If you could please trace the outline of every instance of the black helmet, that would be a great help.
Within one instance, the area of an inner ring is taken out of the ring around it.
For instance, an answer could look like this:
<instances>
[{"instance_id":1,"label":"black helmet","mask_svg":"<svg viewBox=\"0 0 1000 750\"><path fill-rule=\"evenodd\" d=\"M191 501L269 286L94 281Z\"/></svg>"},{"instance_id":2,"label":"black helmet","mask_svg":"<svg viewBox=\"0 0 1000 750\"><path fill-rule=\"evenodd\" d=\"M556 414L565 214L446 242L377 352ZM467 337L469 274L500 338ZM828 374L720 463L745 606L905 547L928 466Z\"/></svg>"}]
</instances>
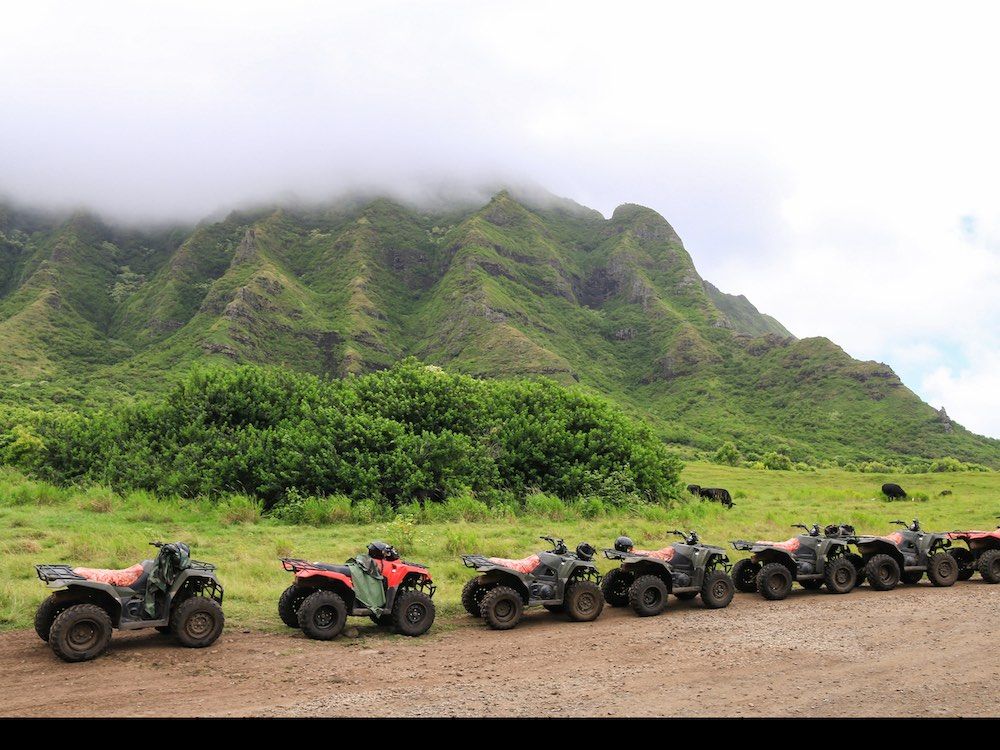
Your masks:
<instances>
[{"instance_id":1,"label":"black helmet","mask_svg":"<svg viewBox=\"0 0 1000 750\"><path fill-rule=\"evenodd\" d=\"M585 542L578 545L576 549L576 556L583 561L591 561L596 551L594 547Z\"/></svg>"},{"instance_id":2,"label":"black helmet","mask_svg":"<svg viewBox=\"0 0 1000 750\"><path fill-rule=\"evenodd\" d=\"M385 542L376 540L368 545L368 553L371 558L392 561L399 559L399 555L393 546Z\"/></svg>"},{"instance_id":3,"label":"black helmet","mask_svg":"<svg viewBox=\"0 0 1000 750\"><path fill-rule=\"evenodd\" d=\"M614 549L620 552L628 552L632 550L634 546L633 542L628 536L620 536L615 540Z\"/></svg>"}]
</instances>

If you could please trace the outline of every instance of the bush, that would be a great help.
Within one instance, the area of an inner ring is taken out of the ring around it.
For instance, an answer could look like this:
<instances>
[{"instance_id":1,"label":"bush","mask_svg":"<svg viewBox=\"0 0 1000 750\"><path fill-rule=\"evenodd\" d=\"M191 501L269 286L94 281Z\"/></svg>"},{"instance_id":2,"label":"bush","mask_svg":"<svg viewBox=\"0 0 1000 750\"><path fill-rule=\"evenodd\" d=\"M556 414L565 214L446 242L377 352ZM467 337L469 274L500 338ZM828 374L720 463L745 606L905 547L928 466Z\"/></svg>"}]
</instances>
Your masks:
<instances>
[{"instance_id":1,"label":"bush","mask_svg":"<svg viewBox=\"0 0 1000 750\"><path fill-rule=\"evenodd\" d=\"M606 509L604 502L599 498L587 498L578 502L575 507L580 516L586 519L593 519L605 515Z\"/></svg>"},{"instance_id":2,"label":"bush","mask_svg":"<svg viewBox=\"0 0 1000 750\"><path fill-rule=\"evenodd\" d=\"M489 520L492 515L489 507L484 503L476 499L469 491L460 495L449 498L443 503L428 505L425 510L425 516L430 521L467 521L472 522Z\"/></svg>"},{"instance_id":3,"label":"bush","mask_svg":"<svg viewBox=\"0 0 1000 750\"><path fill-rule=\"evenodd\" d=\"M262 504L258 501L245 495L232 495L225 498L219 505L220 519L226 525L249 523L255 523L260 520L262 512Z\"/></svg>"},{"instance_id":4,"label":"bush","mask_svg":"<svg viewBox=\"0 0 1000 750\"><path fill-rule=\"evenodd\" d=\"M772 451L764 455L762 462L764 468L771 470L790 470L793 468L791 459L786 455Z\"/></svg>"},{"instance_id":5,"label":"bush","mask_svg":"<svg viewBox=\"0 0 1000 750\"><path fill-rule=\"evenodd\" d=\"M351 517L375 519L379 513L357 503L371 501L387 508L418 501L431 504L470 491L487 503L520 501L534 489L570 500L598 496L605 504L618 505L635 501L667 503L678 498L680 463L646 426L630 419L603 399L544 379L479 380L407 360L388 370L332 382L283 369L249 366L197 369L161 399L88 414L19 412L0 423L0 456L28 472L62 483L83 482L106 484L120 491L142 489L188 497L241 493L263 501L265 508L288 507L280 513L295 515L293 490L303 497L348 496L356 502Z\"/></svg>"},{"instance_id":6,"label":"bush","mask_svg":"<svg viewBox=\"0 0 1000 750\"><path fill-rule=\"evenodd\" d=\"M526 514L556 520L564 520L567 515L567 506L557 497L540 492L535 492L526 497L524 510Z\"/></svg>"},{"instance_id":7,"label":"bush","mask_svg":"<svg viewBox=\"0 0 1000 750\"><path fill-rule=\"evenodd\" d=\"M715 463L733 466L738 466L742 460L742 456L734 443L730 442L724 442L717 450L714 455L714 459Z\"/></svg>"}]
</instances>

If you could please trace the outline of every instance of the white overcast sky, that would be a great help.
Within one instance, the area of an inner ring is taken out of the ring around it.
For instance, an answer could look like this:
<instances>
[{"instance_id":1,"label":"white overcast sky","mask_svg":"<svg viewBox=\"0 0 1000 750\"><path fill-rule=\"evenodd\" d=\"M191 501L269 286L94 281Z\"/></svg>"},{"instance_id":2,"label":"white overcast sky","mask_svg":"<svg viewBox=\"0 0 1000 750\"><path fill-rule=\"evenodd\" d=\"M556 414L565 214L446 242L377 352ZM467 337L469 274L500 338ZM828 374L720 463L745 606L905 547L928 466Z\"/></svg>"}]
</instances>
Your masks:
<instances>
[{"instance_id":1,"label":"white overcast sky","mask_svg":"<svg viewBox=\"0 0 1000 750\"><path fill-rule=\"evenodd\" d=\"M621 202L640 202L661 212L681 234L702 275L727 292L743 293L799 336L827 335L856 357L887 362L924 398L976 432L1000 437L1000 67L1000 14L991 3L727 3L271 2L38 2L8 4L0 15L0 193L24 203L92 208L126 218L197 217L247 201L285 195L320 197L354 186L532 182L609 214Z\"/></svg>"}]
</instances>

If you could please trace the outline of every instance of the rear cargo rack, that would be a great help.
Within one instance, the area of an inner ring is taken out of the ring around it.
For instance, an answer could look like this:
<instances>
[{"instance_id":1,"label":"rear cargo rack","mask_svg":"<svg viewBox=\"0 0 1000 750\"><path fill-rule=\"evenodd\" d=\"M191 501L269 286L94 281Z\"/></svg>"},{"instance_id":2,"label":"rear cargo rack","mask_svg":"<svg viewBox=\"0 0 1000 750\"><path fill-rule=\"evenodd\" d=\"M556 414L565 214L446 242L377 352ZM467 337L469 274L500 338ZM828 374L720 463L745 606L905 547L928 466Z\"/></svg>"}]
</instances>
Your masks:
<instances>
[{"instance_id":1,"label":"rear cargo rack","mask_svg":"<svg viewBox=\"0 0 1000 750\"><path fill-rule=\"evenodd\" d=\"M291 572L297 572L301 570L316 570L318 571L325 570L316 563L301 559L281 557L280 560L285 570Z\"/></svg>"},{"instance_id":2,"label":"rear cargo rack","mask_svg":"<svg viewBox=\"0 0 1000 750\"><path fill-rule=\"evenodd\" d=\"M755 543L745 540L735 540L731 542L734 549L739 550L746 551L751 550Z\"/></svg>"},{"instance_id":3,"label":"rear cargo rack","mask_svg":"<svg viewBox=\"0 0 1000 750\"><path fill-rule=\"evenodd\" d=\"M70 566L65 564L41 564L35 566L37 574L39 579L45 582L50 582L60 580L87 580L83 576L76 574Z\"/></svg>"}]
</instances>

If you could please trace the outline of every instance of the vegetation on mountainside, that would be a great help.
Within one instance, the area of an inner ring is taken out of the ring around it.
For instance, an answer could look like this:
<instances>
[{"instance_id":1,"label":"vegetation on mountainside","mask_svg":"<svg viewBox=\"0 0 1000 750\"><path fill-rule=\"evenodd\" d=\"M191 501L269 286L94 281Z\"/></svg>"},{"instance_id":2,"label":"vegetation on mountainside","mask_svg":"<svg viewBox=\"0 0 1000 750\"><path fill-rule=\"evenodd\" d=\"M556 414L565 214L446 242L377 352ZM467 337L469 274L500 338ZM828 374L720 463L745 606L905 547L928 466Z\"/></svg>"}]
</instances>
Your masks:
<instances>
[{"instance_id":1,"label":"vegetation on mountainside","mask_svg":"<svg viewBox=\"0 0 1000 750\"><path fill-rule=\"evenodd\" d=\"M307 495L338 495L395 506L416 501L440 501L472 492L488 504L516 504L533 492L548 492L569 500L591 497L615 506L629 502L666 502L679 497L679 463L648 428L625 417L603 399L544 380L479 380L406 361L388 370L357 377L329 381L284 369L251 367L199 369L162 398L89 414L53 411L9 414L10 423L0 426L0 460L59 483L84 481L190 497L238 492L263 500L266 507Z\"/></svg>"},{"instance_id":2,"label":"vegetation on mountainside","mask_svg":"<svg viewBox=\"0 0 1000 750\"><path fill-rule=\"evenodd\" d=\"M643 206L621 205L610 219L566 201L531 202L501 191L486 206L429 211L383 200L345 202L319 209L282 209L237 213L193 229L123 230L79 214L64 221L0 209L0 402L15 407L85 409L164 394L194 365L255 363L336 377L382 369L408 356L478 377L543 376L605 396L645 422L685 458L708 457L730 442L748 465L819 465L923 467L944 457L1000 468L1000 441L976 436L918 399L885 364L856 361L827 339L797 339L744 298L721 293L700 277L678 236L662 217Z\"/></svg>"}]
</instances>

